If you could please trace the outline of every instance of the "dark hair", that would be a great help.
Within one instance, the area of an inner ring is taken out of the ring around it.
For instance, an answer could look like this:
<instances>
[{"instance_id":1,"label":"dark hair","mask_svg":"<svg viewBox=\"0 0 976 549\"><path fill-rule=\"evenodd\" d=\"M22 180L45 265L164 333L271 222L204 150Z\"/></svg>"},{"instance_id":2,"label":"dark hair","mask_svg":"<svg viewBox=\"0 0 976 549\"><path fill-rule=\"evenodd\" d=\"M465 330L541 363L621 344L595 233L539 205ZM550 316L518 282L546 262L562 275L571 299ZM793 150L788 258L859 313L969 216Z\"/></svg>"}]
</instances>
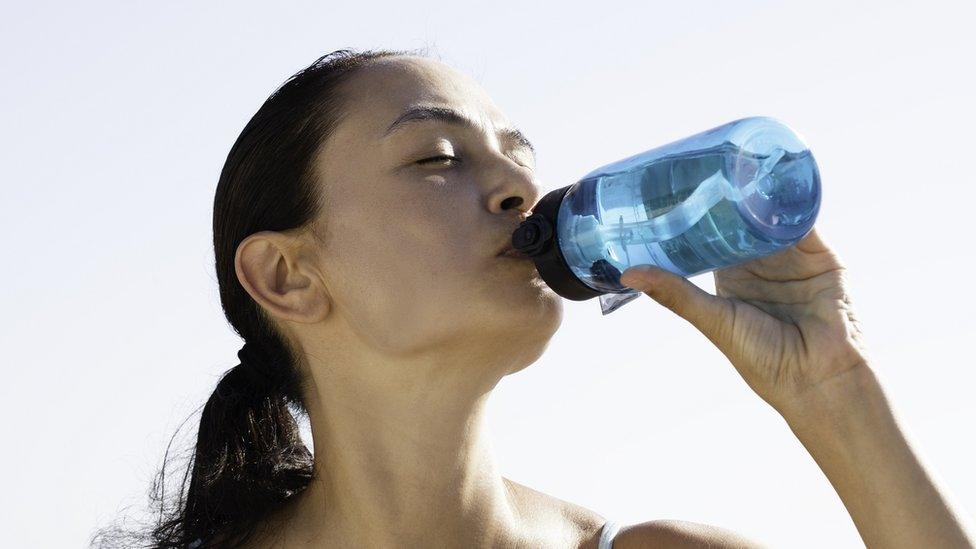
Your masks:
<instances>
[{"instance_id":1,"label":"dark hair","mask_svg":"<svg viewBox=\"0 0 976 549\"><path fill-rule=\"evenodd\" d=\"M228 154L217 185L213 215L213 238L219 294L226 319L252 350L269 362L259 369L272 373L267 378L256 377L251 362L233 367L222 376L202 411L195 450L184 474L175 501L167 500L165 481L169 450L150 492L150 501L159 508L155 525L135 533L108 529L97 533L91 541L117 547L120 540L154 548L182 548L238 547L254 537L259 520L284 507L290 498L305 489L312 478L312 455L302 440L294 413L307 414L302 400L304 363L237 279L234 263L237 247L249 235L263 230L282 231L306 226L320 212L319 193L311 165L313 157L341 121L348 98L342 92L342 84L369 61L383 57L427 54L423 51L341 49L325 55L297 73L275 90L247 123Z\"/></svg>"}]
</instances>

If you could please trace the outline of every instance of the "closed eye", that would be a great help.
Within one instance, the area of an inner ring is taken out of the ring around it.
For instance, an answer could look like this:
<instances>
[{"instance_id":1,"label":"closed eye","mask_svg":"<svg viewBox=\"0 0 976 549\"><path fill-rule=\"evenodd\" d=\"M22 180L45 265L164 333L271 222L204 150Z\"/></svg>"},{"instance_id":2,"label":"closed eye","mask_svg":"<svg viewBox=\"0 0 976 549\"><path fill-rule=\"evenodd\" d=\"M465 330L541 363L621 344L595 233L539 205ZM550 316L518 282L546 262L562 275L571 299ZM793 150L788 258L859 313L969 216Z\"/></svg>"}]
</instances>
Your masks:
<instances>
[{"instance_id":1,"label":"closed eye","mask_svg":"<svg viewBox=\"0 0 976 549\"><path fill-rule=\"evenodd\" d=\"M444 163L445 161L450 163L451 165L460 163L461 159L453 156L445 155L440 155L431 157L416 161L416 163L421 165L432 164L440 162L442 165L447 166L448 164ZM519 164L521 166L532 171L532 167Z\"/></svg>"},{"instance_id":2,"label":"closed eye","mask_svg":"<svg viewBox=\"0 0 976 549\"><path fill-rule=\"evenodd\" d=\"M420 160L415 163L420 164L432 164L437 162L446 160L451 162L452 164L456 163L460 161L457 157L446 155L440 155L431 157Z\"/></svg>"}]
</instances>

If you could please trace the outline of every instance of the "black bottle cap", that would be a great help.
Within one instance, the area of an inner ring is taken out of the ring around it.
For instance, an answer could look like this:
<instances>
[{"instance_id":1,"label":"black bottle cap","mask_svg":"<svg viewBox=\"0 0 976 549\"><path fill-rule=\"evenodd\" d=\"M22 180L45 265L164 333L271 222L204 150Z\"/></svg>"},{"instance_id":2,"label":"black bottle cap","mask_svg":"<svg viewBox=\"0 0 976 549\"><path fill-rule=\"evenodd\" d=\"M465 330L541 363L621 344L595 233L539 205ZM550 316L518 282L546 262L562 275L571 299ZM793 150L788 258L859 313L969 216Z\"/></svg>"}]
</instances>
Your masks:
<instances>
[{"instance_id":1,"label":"black bottle cap","mask_svg":"<svg viewBox=\"0 0 976 549\"><path fill-rule=\"evenodd\" d=\"M556 232L558 211L564 196L573 185L569 185L552 191L542 197L533 210L533 215L520 224L512 236L513 247L529 256L534 262L537 270L544 282L558 294L564 298L576 301L583 301L606 293L591 288L580 281L569 268L560 249Z\"/></svg>"}]
</instances>

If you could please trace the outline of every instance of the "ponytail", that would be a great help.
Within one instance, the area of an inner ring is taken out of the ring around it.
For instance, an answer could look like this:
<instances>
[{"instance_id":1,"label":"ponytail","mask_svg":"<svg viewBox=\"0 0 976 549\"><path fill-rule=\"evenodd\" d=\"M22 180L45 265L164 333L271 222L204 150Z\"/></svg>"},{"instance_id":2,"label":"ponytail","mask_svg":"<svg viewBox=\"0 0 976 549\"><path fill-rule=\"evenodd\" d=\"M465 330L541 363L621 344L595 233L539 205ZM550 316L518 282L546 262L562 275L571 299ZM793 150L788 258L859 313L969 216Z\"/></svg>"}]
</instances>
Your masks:
<instances>
[{"instance_id":1,"label":"ponytail","mask_svg":"<svg viewBox=\"0 0 976 549\"><path fill-rule=\"evenodd\" d=\"M301 439L297 423L287 404L298 395L299 380L284 348L268 340L257 344L248 342L240 352L242 362L223 375L202 411L185 510L182 522L183 540L199 548L210 547L208 540L219 533L222 547L245 542L253 535L256 521L282 506L287 499L306 488L312 476L312 456Z\"/></svg>"}]
</instances>

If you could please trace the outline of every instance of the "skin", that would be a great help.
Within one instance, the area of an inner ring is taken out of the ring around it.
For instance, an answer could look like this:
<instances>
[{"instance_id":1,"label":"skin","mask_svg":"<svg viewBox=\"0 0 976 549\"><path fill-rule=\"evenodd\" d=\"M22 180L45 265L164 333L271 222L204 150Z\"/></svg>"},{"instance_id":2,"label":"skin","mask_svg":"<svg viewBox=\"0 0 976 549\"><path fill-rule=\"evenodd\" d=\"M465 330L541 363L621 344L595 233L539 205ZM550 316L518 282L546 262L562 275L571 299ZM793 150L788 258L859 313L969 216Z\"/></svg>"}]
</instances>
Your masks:
<instances>
[{"instance_id":1,"label":"skin","mask_svg":"<svg viewBox=\"0 0 976 549\"><path fill-rule=\"evenodd\" d=\"M512 124L474 80L437 61L413 56L376 60L347 83L347 115L314 160L323 206L320 216L306 228L288 232L262 232L249 236L238 248L236 265L239 281L307 360L307 405L314 444L316 479L290 505L264 523L276 534L255 541L252 547L595 547L605 518L586 508L535 491L502 477L487 435L484 406L498 380L529 365L543 353L562 320L562 300L539 279L531 262L496 256L541 196L532 152L495 132ZM884 547L906 546L939 531L949 547L967 538L889 418L850 309L839 261L814 231L796 249L715 274L719 296L711 296L683 279L649 267L627 270L625 281L693 323L721 349L756 393L780 412L824 469L862 532ZM760 547L757 543L725 529L683 521L655 520L623 528L614 547ZM477 122L473 129L437 121L414 122L386 137L387 126L409 107L421 104L454 108ZM925 525L895 523L899 511L915 513ZM896 497L921 493L923 503L907 508ZM877 465L878 456L894 452L898 466ZM878 489L895 497L894 503L871 502ZM420 163L441 154L460 159ZM864 462L875 466L865 484Z\"/></svg>"}]
</instances>

